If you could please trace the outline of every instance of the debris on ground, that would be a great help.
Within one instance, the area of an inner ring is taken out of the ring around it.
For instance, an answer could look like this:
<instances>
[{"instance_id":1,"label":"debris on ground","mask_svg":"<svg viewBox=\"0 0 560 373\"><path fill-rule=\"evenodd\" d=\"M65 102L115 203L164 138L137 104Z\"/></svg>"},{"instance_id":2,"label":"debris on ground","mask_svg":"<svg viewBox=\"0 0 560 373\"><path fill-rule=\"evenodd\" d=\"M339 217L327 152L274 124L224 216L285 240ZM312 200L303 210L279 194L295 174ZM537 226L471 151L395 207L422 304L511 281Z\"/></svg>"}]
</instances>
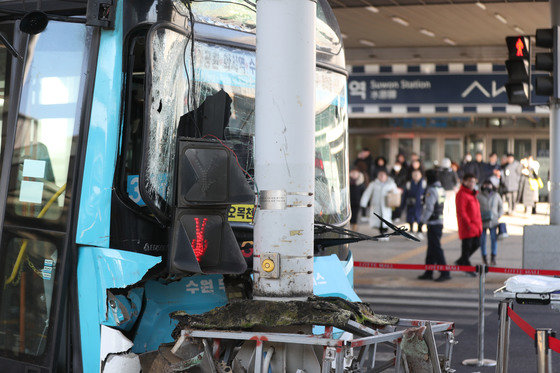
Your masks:
<instances>
[{"instance_id":1,"label":"debris on ground","mask_svg":"<svg viewBox=\"0 0 560 373\"><path fill-rule=\"evenodd\" d=\"M405 355L408 368L411 373L430 373L434 372L430 357L428 347L423 337L424 332L426 328L425 325L417 328L408 328L403 334L401 345L402 353Z\"/></svg>"},{"instance_id":2,"label":"debris on ground","mask_svg":"<svg viewBox=\"0 0 560 373\"><path fill-rule=\"evenodd\" d=\"M195 329L206 330L210 329L225 330L249 330L256 327L264 327L268 328L307 325L318 325L331 326L344 330L348 330L348 321L354 321L371 328L380 328L390 325L396 325L399 320L397 317L376 314L368 304L359 302L350 302L338 297L311 297L306 301L295 301L281 302L261 300L242 300L233 302L200 315L189 315L182 311L172 312L171 317L179 321L178 325L173 333L173 338L178 339L181 329Z\"/></svg>"}]
</instances>

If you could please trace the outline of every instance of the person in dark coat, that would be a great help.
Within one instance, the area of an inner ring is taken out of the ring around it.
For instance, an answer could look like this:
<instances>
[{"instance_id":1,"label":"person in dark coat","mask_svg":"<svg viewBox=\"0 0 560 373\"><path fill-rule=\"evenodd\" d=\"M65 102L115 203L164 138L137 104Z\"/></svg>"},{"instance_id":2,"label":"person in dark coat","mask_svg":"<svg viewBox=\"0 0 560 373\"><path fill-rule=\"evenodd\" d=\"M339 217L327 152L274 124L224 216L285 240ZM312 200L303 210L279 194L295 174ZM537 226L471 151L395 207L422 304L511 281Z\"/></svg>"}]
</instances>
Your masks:
<instances>
[{"instance_id":1,"label":"person in dark coat","mask_svg":"<svg viewBox=\"0 0 560 373\"><path fill-rule=\"evenodd\" d=\"M400 163L401 164L403 169L408 169L408 163L406 162L406 158L404 154L403 153L399 153L396 158L396 162Z\"/></svg>"},{"instance_id":2,"label":"person in dark coat","mask_svg":"<svg viewBox=\"0 0 560 373\"><path fill-rule=\"evenodd\" d=\"M379 171L384 171L389 176L389 172L387 168L387 162L385 158L381 156L380 156L376 158L374 163L372 164L370 172L370 178L371 180L375 180Z\"/></svg>"},{"instance_id":3,"label":"person in dark coat","mask_svg":"<svg viewBox=\"0 0 560 373\"><path fill-rule=\"evenodd\" d=\"M420 170L414 170L412 173L412 179L406 183L403 194L401 206L406 210L406 220L410 227L410 231L414 233L414 222L417 226L416 234L419 239L423 239L422 228L422 224L420 220L422 213L422 205L423 197L427 184L425 179L423 178Z\"/></svg>"},{"instance_id":4,"label":"person in dark coat","mask_svg":"<svg viewBox=\"0 0 560 373\"><path fill-rule=\"evenodd\" d=\"M406 170L402 165L401 163L397 162L393 165L393 166L391 170L390 175L393 179L397 185L398 188L404 189L404 187L407 181L407 174Z\"/></svg>"},{"instance_id":5,"label":"person in dark coat","mask_svg":"<svg viewBox=\"0 0 560 373\"><path fill-rule=\"evenodd\" d=\"M462 165L459 175L462 177L467 174L472 174L477 180L481 180L484 175L487 165L482 160L482 153L478 152L475 155L475 159Z\"/></svg>"},{"instance_id":6,"label":"person in dark coat","mask_svg":"<svg viewBox=\"0 0 560 373\"><path fill-rule=\"evenodd\" d=\"M467 152L464 156L462 161L461 162L457 171L459 178L462 178L465 172L465 169L466 165L472 162L472 156L470 152Z\"/></svg>"},{"instance_id":7,"label":"person in dark coat","mask_svg":"<svg viewBox=\"0 0 560 373\"><path fill-rule=\"evenodd\" d=\"M426 171L426 178L428 187L424 195L423 209L420 220L421 222L426 224L428 237L427 252L425 262L428 266L434 264L441 265L446 265L444 254L441 245L441 240L443 229L443 217L445 196L445 192L438 178L438 171L434 169ZM441 271L441 276L434 281L440 282L450 280L451 278L448 271ZM433 271L427 270L417 279L426 280L431 280Z\"/></svg>"},{"instance_id":8,"label":"person in dark coat","mask_svg":"<svg viewBox=\"0 0 560 373\"><path fill-rule=\"evenodd\" d=\"M417 158L416 158L411 161L408 171L408 179L406 180L410 181L412 178L412 172L416 170L419 170L423 175L424 173L424 169L421 160Z\"/></svg>"},{"instance_id":9,"label":"person in dark coat","mask_svg":"<svg viewBox=\"0 0 560 373\"><path fill-rule=\"evenodd\" d=\"M361 170L362 172L366 172L369 178L369 173L371 169L373 160L369 148L365 147L358 153L356 160L354 162L355 167L356 165L357 167L359 163L365 164L365 170Z\"/></svg>"},{"instance_id":10,"label":"person in dark coat","mask_svg":"<svg viewBox=\"0 0 560 373\"><path fill-rule=\"evenodd\" d=\"M361 208L360 205L360 201L363 193L367 185L366 182L366 178L364 174L356 168L353 168L350 172L350 197L351 213L352 213L350 221L352 230L356 230L356 227L360 213Z\"/></svg>"},{"instance_id":11,"label":"person in dark coat","mask_svg":"<svg viewBox=\"0 0 560 373\"><path fill-rule=\"evenodd\" d=\"M513 214L517 200L521 175L521 170L522 168L519 162L514 158L513 154L509 153L507 155L507 162L502 168L501 176L501 181L503 196L508 205L507 215Z\"/></svg>"},{"instance_id":12,"label":"person in dark coat","mask_svg":"<svg viewBox=\"0 0 560 373\"><path fill-rule=\"evenodd\" d=\"M487 163L483 163L481 175L480 176L483 181L490 179L490 177L494 176L498 178L500 177L500 170L501 166L498 162L498 157L497 153L493 152L494 153L491 153L488 159L490 161Z\"/></svg>"},{"instance_id":13,"label":"person in dark coat","mask_svg":"<svg viewBox=\"0 0 560 373\"><path fill-rule=\"evenodd\" d=\"M397 161L393 166L390 173L391 179L392 177L397 186L401 191L401 194L404 189L407 182L407 172L405 167L403 167L401 163ZM401 205L393 210L392 217L394 221L398 223L401 217L403 209Z\"/></svg>"},{"instance_id":14,"label":"person in dark coat","mask_svg":"<svg viewBox=\"0 0 560 373\"><path fill-rule=\"evenodd\" d=\"M358 171L362 172L365 178L365 180L366 188L369 184L370 181L369 172L370 169L367 162L366 161L361 159L357 159L354 166Z\"/></svg>"},{"instance_id":15,"label":"person in dark coat","mask_svg":"<svg viewBox=\"0 0 560 373\"><path fill-rule=\"evenodd\" d=\"M475 189L477 182L476 177L472 174L465 174L462 180L462 184L456 196L456 205L458 225L459 237L462 240L461 257L454 263L458 265L465 265L470 266L470 257L480 246L480 238L482 231L482 222L479 202L477 198L478 193Z\"/></svg>"}]
</instances>

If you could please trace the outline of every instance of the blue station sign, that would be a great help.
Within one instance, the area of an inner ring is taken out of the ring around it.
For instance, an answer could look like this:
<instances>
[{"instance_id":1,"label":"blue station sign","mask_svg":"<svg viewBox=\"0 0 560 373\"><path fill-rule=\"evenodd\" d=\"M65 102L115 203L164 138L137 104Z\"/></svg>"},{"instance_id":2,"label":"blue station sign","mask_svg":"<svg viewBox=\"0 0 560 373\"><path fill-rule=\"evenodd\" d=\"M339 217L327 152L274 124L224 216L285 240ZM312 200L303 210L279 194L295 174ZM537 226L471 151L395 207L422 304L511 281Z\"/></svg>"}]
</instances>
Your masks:
<instances>
[{"instance_id":1,"label":"blue station sign","mask_svg":"<svg viewBox=\"0 0 560 373\"><path fill-rule=\"evenodd\" d=\"M350 75L348 83L349 104L375 104L380 105L405 104L496 104L507 104L507 94L504 86L507 80L507 74L481 74L477 73L471 74L446 74L362 75ZM533 100L542 104L546 103L546 97L533 96Z\"/></svg>"}]
</instances>

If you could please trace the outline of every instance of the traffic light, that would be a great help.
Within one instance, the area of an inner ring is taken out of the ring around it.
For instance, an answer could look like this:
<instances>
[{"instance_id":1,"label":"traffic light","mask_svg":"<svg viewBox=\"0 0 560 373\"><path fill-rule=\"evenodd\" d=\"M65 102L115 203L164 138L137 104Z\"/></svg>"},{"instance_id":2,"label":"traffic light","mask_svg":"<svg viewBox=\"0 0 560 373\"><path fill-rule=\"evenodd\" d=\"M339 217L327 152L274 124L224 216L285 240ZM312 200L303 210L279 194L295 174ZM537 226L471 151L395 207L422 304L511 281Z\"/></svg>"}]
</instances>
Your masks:
<instances>
[{"instance_id":1,"label":"traffic light","mask_svg":"<svg viewBox=\"0 0 560 373\"><path fill-rule=\"evenodd\" d=\"M525 36L511 36L506 38L506 42L508 49L508 60L505 62L508 75L508 81L505 86L508 97L508 102L513 105L518 105L525 106L530 105L531 76L530 41L529 37Z\"/></svg>"},{"instance_id":2,"label":"traffic light","mask_svg":"<svg viewBox=\"0 0 560 373\"><path fill-rule=\"evenodd\" d=\"M557 67L555 48L557 37L557 26L556 28L542 29L537 29L535 38L536 46L538 47L550 49L550 51L546 52L536 53L535 64L535 70L543 71L547 71L550 75L541 76L537 76L535 83L535 92L537 95L558 97L558 93L556 89L556 85L555 81L558 75L556 71Z\"/></svg>"},{"instance_id":3,"label":"traffic light","mask_svg":"<svg viewBox=\"0 0 560 373\"><path fill-rule=\"evenodd\" d=\"M175 202L168 257L168 274L179 275L198 273L238 274L246 271L247 265L232 229L228 222L227 213L231 203L254 203L254 194L233 153L219 140L196 139L182 137L178 139L176 162L175 185Z\"/></svg>"}]
</instances>

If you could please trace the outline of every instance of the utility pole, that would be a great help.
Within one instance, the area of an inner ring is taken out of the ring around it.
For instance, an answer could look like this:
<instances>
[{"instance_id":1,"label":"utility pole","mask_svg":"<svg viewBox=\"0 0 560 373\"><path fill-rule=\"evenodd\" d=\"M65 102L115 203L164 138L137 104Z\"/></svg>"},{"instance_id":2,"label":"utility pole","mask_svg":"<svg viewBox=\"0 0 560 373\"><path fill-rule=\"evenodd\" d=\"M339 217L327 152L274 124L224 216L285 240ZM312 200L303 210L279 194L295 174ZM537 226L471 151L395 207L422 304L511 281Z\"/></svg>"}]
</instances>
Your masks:
<instances>
[{"instance_id":1,"label":"utility pole","mask_svg":"<svg viewBox=\"0 0 560 373\"><path fill-rule=\"evenodd\" d=\"M315 174L315 24L317 3L313 0L258 0L257 5L257 20L255 138L255 178L259 195L254 228L254 299L279 300L305 299L313 293L314 180Z\"/></svg>"},{"instance_id":2,"label":"utility pole","mask_svg":"<svg viewBox=\"0 0 560 373\"><path fill-rule=\"evenodd\" d=\"M532 268L560 269L560 250L557 244L560 237L560 127L559 81L560 69L558 58L559 49L558 42L560 19L560 0L550 0L551 29L537 29L536 44L540 46L546 44L545 48L550 49L551 53L537 53L536 60L540 57L542 62L550 67L545 70L552 75L537 77L535 88L536 94L549 96L550 110L550 150L549 154L550 160L550 191L549 195L550 211L550 225L529 225L524 227L523 250L523 268ZM538 60L535 65L541 65Z\"/></svg>"},{"instance_id":3,"label":"utility pole","mask_svg":"<svg viewBox=\"0 0 560 373\"><path fill-rule=\"evenodd\" d=\"M550 225L560 225L560 127L560 106L558 102L559 93L558 84L559 79L558 70L558 36L556 32L554 33L553 54L555 59L553 75L554 79L554 95L551 99L550 110L550 121L549 125L550 129L550 191L549 195L550 211ZM560 25L560 0L550 0L551 25L553 29Z\"/></svg>"}]
</instances>

